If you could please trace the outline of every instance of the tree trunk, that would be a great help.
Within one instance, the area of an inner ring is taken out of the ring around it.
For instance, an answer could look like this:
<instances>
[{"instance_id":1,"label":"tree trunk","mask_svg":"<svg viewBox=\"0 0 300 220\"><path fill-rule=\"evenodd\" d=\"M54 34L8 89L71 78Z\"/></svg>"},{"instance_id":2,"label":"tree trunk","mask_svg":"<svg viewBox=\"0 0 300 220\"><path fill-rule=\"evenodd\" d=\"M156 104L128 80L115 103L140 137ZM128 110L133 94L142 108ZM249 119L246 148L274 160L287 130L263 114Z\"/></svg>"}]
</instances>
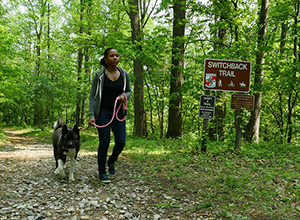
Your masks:
<instances>
[{"instance_id":1,"label":"tree trunk","mask_svg":"<svg viewBox=\"0 0 300 220\"><path fill-rule=\"evenodd\" d=\"M217 103L216 105L215 118L211 121L214 126L210 126L208 130L209 134L209 137L211 140L224 141L225 135L225 128L226 106L226 92L220 91L216 91L215 94ZM220 24L217 31L216 36L218 39L218 44L215 44L215 50L219 53L225 49L226 41L228 33L228 26L223 24L228 22L232 13L231 8L231 2L227 0L221 0L215 3L217 8L219 8L221 14L220 15L220 16L216 18L219 20Z\"/></svg>"},{"instance_id":2,"label":"tree trunk","mask_svg":"<svg viewBox=\"0 0 300 220\"><path fill-rule=\"evenodd\" d=\"M41 51L43 31L45 27L43 19L45 18L46 6L46 2L41 0L40 5L40 20L36 19L34 22L35 31L36 37L36 46L35 44L36 52L35 75L40 77L41 73ZM39 93L35 94L34 103L34 125L38 125L41 127L44 122L45 118L43 112L44 114L44 110L40 102L41 98ZM32 10L34 10L34 6L30 3L32 8Z\"/></svg>"},{"instance_id":3,"label":"tree trunk","mask_svg":"<svg viewBox=\"0 0 300 220\"><path fill-rule=\"evenodd\" d=\"M276 120L279 127L280 133L280 143L283 143L284 131L284 126L283 102L283 98L281 92L282 91L278 91L278 96L281 104L279 108L279 111L280 113L277 120ZM281 59L286 59L285 50L286 39L288 26L286 20L284 20L281 25L281 29L280 48L280 55ZM280 74L284 76L284 74L282 73Z\"/></svg>"},{"instance_id":4,"label":"tree trunk","mask_svg":"<svg viewBox=\"0 0 300 220\"><path fill-rule=\"evenodd\" d=\"M266 43L267 21L269 9L269 0L261 0L261 7L258 26L258 40L257 44L256 65L255 69L254 88L254 92L255 98L254 109L251 113L250 119L246 129L246 140L250 142L253 141L257 143L259 142L259 136L260 114L261 102L262 96L263 74L263 68L266 49Z\"/></svg>"},{"instance_id":5,"label":"tree trunk","mask_svg":"<svg viewBox=\"0 0 300 220\"><path fill-rule=\"evenodd\" d=\"M216 100L218 100L218 104L216 104L215 117L213 120L211 120L213 126L211 126L208 128L208 132L210 140L224 141L225 130L225 126L226 106L226 92L215 91Z\"/></svg>"},{"instance_id":6,"label":"tree trunk","mask_svg":"<svg viewBox=\"0 0 300 220\"><path fill-rule=\"evenodd\" d=\"M77 75L78 73L77 80L77 93L76 110L76 117L75 115L76 120L76 124L80 125L81 108L82 101L81 88L80 86L82 78L81 73L82 75L82 71L83 55L83 50L84 49L80 48L78 50L77 67L78 65Z\"/></svg>"},{"instance_id":7,"label":"tree trunk","mask_svg":"<svg viewBox=\"0 0 300 220\"><path fill-rule=\"evenodd\" d=\"M47 69L47 78L50 78L53 82L53 73L51 64L50 45L50 30L51 22L50 24L51 13L51 9L52 9L49 2L47 2L47 62L48 60ZM46 116L47 123L48 121L53 122L54 120L54 98L52 95L49 99L49 105L47 105Z\"/></svg>"},{"instance_id":8,"label":"tree trunk","mask_svg":"<svg viewBox=\"0 0 300 220\"><path fill-rule=\"evenodd\" d=\"M147 131L146 116L144 108L144 90L143 67L141 62L139 58L135 56L134 61L134 73L135 77L134 88L134 112L135 116L134 123L134 133L139 136L147 136ZM132 37L132 43L135 44L141 41L141 27L139 15L139 4L138 0L129 1L130 7L129 16L131 21ZM142 47L138 44L136 47L138 51L142 51Z\"/></svg>"},{"instance_id":9,"label":"tree trunk","mask_svg":"<svg viewBox=\"0 0 300 220\"><path fill-rule=\"evenodd\" d=\"M235 110L235 129L236 133L235 140L235 150L241 150L242 133L242 127L243 121L242 116L243 110Z\"/></svg>"},{"instance_id":10,"label":"tree trunk","mask_svg":"<svg viewBox=\"0 0 300 220\"><path fill-rule=\"evenodd\" d=\"M83 52L83 48L79 46L78 50L77 65L77 75L78 73L77 80L77 92L76 111L76 117L75 115L76 120L76 124L78 125L80 124L81 108L82 101L81 88L82 73L83 57L84 56ZM80 20L79 35L82 35L83 31L82 22L83 21L84 5L83 0L80 0Z\"/></svg>"},{"instance_id":11,"label":"tree trunk","mask_svg":"<svg viewBox=\"0 0 300 220\"><path fill-rule=\"evenodd\" d=\"M170 86L169 114L168 121L168 130L166 136L174 138L178 137L182 135L182 116L181 112L182 106L182 94L180 90L182 85L183 80L184 56L184 42L183 38L185 33L185 15L186 11L185 7L186 3L186 0L177 0L174 4L173 8L174 12L173 29L172 59L172 64Z\"/></svg>"},{"instance_id":12,"label":"tree trunk","mask_svg":"<svg viewBox=\"0 0 300 220\"><path fill-rule=\"evenodd\" d=\"M79 121L79 125L84 125L85 118L86 112L86 107L88 94L89 93L85 92L89 90L86 88L84 88L84 94L82 94L81 112L80 120ZM88 81L91 70L89 62L90 62L90 58L89 54L90 52L90 48L88 47L89 48L85 48L84 57L84 65L85 73L84 80L87 81ZM89 31L88 35L90 36L91 34ZM85 82L84 85L87 85Z\"/></svg>"},{"instance_id":13,"label":"tree trunk","mask_svg":"<svg viewBox=\"0 0 300 220\"><path fill-rule=\"evenodd\" d=\"M153 122L153 105L151 96L149 82L148 84L145 77L144 81L145 79L145 84L147 88L147 90L149 101L149 105L150 111L149 109L150 114L149 112L150 116L150 127L153 135L155 132L155 130Z\"/></svg>"},{"instance_id":14,"label":"tree trunk","mask_svg":"<svg viewBox=\"0 0 300 220\"><path fill-rule=\"evenodd\" d=\"M298 44L300 48L300 45L298 41L298 28L299 8L300 3L299 2L295 4L295 9L294 28L294 49L293 47L294 55L294 73L293 78L296 80L298 70L297 65L300 60L298 53ZM288 131L287 136L287 143L291 143L292 137L292 133L293 129L292 124L292 116L293 112L294 104L297 98L298 93L297 92L295 98L294 96L293 85L291 85L288 101L288 114L287 127ZM298 59L299 57L299 61Z\"/></svg>"}]
</instances>

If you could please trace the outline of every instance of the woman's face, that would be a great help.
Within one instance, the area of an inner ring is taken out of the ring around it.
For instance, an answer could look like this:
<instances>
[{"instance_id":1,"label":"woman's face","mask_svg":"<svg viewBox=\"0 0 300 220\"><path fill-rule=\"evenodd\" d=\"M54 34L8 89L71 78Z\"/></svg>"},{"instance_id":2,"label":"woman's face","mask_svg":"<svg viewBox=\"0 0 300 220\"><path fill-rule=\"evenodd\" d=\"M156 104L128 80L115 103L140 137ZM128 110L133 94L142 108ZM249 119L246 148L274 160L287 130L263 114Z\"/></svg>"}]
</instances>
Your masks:
<instances>
[{"instance_id":1,"label":"woman's face","mask_svg":"<svg viewBox=\"0 0 300 220\"><path fill-rule=\"evenodd\" d=\"M108 66L112 66L114 67L118 65L119 61L119 55L117 50L116 49L112 49L108 51L107 57L104 58L106 61L108 65Z\"/></svg>"}]
</instances>

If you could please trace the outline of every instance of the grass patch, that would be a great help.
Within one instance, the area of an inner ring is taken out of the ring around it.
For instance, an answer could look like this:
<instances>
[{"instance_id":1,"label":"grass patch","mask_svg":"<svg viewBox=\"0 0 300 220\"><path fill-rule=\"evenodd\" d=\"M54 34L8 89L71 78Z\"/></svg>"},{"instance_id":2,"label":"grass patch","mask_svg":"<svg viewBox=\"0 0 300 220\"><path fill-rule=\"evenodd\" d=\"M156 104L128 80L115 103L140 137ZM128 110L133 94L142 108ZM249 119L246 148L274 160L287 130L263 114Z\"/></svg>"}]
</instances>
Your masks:
<instances>
[{"instance_id":1,"label":"grass patch","mask_svg":"<svg viewBox=\"0 0 300 220\"><path fill-rule=\"evenodd\" d=\"M173 140L150 140L134 137L136 138L128 138L127 145L124 153L137 173L149 173L149 175L136 177L143 179L144 184L151 184L158 189L164 187L167 193L177 195L178 197L187 195L194 200L198 201L194 208L196 210L211 210L214 214L216 218L223 219L300 219L300 206L298 205L300 197L299 156L299 145L295 144L276 145L266 144L257 145L255 144L245 144L240 152L232 151L230 145L220 149L219 143L210 143L207 154L194 154L190 146L184 146L185 141ZM163 208L167 207L170 205L165 203L155 205Z\"/></svg>"},{"instance_id":2,"label":"grass patch","mask_svg":"<svg viewBox=\"0 0 300 220\"><path fill-rule=\"evenodd\" d=\"M6 135L4 131L0 129L0 146L6 145L8 141L7 135Z\"/></svg>"},{"instance_id":3,"label":"grass patch","mask_svg":"<svg viewBox=\"0 0 300 220\"><path fill-rule=\"evenodd\" d=\"M51 144L52 142L52 133L53 131L48 129L43 131L41 130L28 129L21 135L25 135L24 136L33 138L39 140L39 142L41 142L47 144Z\"/></svg>"}]
</instances>

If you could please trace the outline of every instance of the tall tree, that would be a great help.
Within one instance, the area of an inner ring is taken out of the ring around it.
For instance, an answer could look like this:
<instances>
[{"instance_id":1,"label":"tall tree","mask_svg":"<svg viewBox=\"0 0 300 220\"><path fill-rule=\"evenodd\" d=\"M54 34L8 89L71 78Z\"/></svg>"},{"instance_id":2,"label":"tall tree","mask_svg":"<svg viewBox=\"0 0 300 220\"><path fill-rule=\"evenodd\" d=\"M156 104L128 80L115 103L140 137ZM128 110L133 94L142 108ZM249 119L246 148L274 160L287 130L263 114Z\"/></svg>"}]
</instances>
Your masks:
<instances>
[{"instance_id":1,"label":"tall tree","mask_svg":"<svg viewBox=\"0 0 300 220\"><path fill-rule=\"evenodd\" d=\"M34 125L38 125L42 128L48 117L50 110L47 105L40 105L46 101L49 101L51 96L46 91L49 89L48 84L49 83L47 71L47 66L44 58L48 55L46 51L47 51L47 33L46 31L48 23L48 0L31 0L27 1L20 1L18 4L22 5L25 9L22 13L23 18L28 25L26 29L23 34L25 34L25 38L32 40L32 48L28 48L30 56L30 62L34 62L33 71L29 73L31 77L30 82L28 93L32 101L33 113L33 121Z\"/></svg>"},{"instance_id":2,"label":"tall tree","mask_svg":"<svg viewBox=\"0 0 300 220\"><path fill-rule=\"evenodd\" d=\"M178 137L182 135L182 93L181 88L183 81L184 59L184 48L185 42L184 38L185 32L185 26L186 4L186 0L174 0L173 11L173 32L172 41L173 39L172 48L172 64L171 71L170 88L169 109L168 126L168 130L166 136L174 138Z\"/></svg>"},{"instance_id":3,"label":"tall tree","mask_svg":"<svg viewBox=\"0 0 300 220\"><path fill-rule=\"evenodd\" d=\"M299 53L300 49L300 43L298 39L298 28L299 30L298 23L299 15L300 3L299 1L295 1L294 6L294 25L293 29L294 33L294 40L293 49L294 61L293 65L294 65L292 77L292 80L290 84L290 90L288 98L288 115L287 126L288 130L287 135L287 142L290 143L292 139L292 134L293 130L292 123L292 118L293 110L295 106L295 104L298 98L299 90L297 87L298 83L297 82L297 73L299 73L300 61L300 57ZM294 82L296 82L296 87L294 86Z\"/></svg>"},{"instance_id":4,"label":"tall tree","mask_svg":"<svg viewBox=\"0 0 300 220\"><path fill-rule=\"evenodd\" d=\"M146 114L144 108L144 90L143 67L142 63L139 57L135 56L133 61L134 67L133 69L135 78L134 87L134 112L135 116L134 125L134 133L139 136L146 136L147 132ZM135 44L137 55L142 51L141 40L142 36L141 29L140 13L139 0L130 0L129 3L130 6L129 15L131 21L132 37L132 42L134 46Z\"/></svg>"},{"instance_id":5,"label":"tall tree","mask_svg":"<svg viewBox=\"0 0 300 220\"><path fill-rule=\"evenodd\" d=\"M250 142L253 141L257 143L259 142L259 135L260 117L260 113L262 98L263 76L263 67L265 59L266 47L266 38L268 18L269 8L269 0L261 0L261 6L259 15L258 30L257 48L256 59L255 69L254 84L254 92L255 98L254 105L254 109L251 113L250 119L246 129L246 140Z\"/></svg>"},{"instance_id":6,"label":"tall tree","mask_svg":"<svg viewBox=\"0 0 300 220\"><path fill-rule=\"evenodd\" d=\"M129 8L128 14L130 19L131 25L132 34L131 35L132 39L132 43L135 48L135 55L133 59L133 67L135 79L134 82L134 113L135 117L134 122L134 133L139 136L147 136L147 126L146 115L144 107L144 82L143 65L140 56L143 51L142 45L143 35L143 30L153 12L157 2L157 0L155 1L154 5L150 5L151 1L145 0L128 0ZM153 8L150 10L151 6Z\"/></svg>"},{"instance_id":7,"label":"tall tree","mask_svg":"<svg viewBox=\"0 0 300 220\"><path fill-rule=\"evenodd\" d=\"M216 0L212 2L217 10L215 17L217 28L215 35L216 40L214 44L214 50L218 56L221 56L228 47L227 45L229 28L232 24L230 23L231 19L233 13L231 3L233 1L225 0ZM213 140L217 140L224 141L225 128L226 106L226 92L220 92L218 91L213 93L215 93L217 102L216 106L215 119L212 120L212 124L215 126L210 126L209 133L209 137Z\"/></svg>"},{"instance_id":8,"label":"tall tree","mask_svg":"<svg viewBox=\"0 0 300 220\"><path fill-rule=\"evenodd\" d=\"M82 100L83 98L81 94L81 89L82 73L82 69L84 56L83 51L84 51L83 46L81 42L79 42L77 55L77 82L78 80L77 87L77 91L76 112L76 124L80 124L81 108ZM84 25L83 21L85 10L84 0L80 0L79 9L79 19L78 36L80 36L80 38L83 34L83 25Z\"/></svg>"},{"instance_id":9,"label":"tall tree","mask_svg":"<svg viewBox=\"0 0 300 220\"><path fill-rule=\"evenodd\" d=\"M76 104L79 121L85 117L85 98L77 102L77 96L88 97L84 93L89 91L92 72L102 68L99 63L104 48L113 46L119 49L122 56L121 66L132 72L134 58L138 58L140 62L139 69L142 79L136 81L135 94L140 95L129 108L134 108L135 104L144 105L144 110L135 110L150 116L152 136L159 135L161 137L174 128L180 130L174 136L181 133L201 133L203 122L197 118L199 96L203 93L201 82L204 58L225 58L253 60L253 72L256 71L256 82L259 82L259 66L263 71L264 80L263 90L259 91L259 86L252 84L251 92L265 94L261 100L260 135L265 140L279 138L282 133L282 141L292 141L296 139L299 106L299 24L297 12L299 0L294 0L270 2L270 9L268 23L268 37L264 44L260 42L258 48L257 27L253 25L261 3L254 0L245 1L211 0L201 4L192 0L186 3L186 15L184 59L184 76L181 72L182 68L175 60L181 58L179 46L182 39L175 37L172 43L172 32L173 12L175 2L163 0L160 9L165 11L149 18L154 1L142 0L130 4L138 9L139 21L131 24L131 20L126 14L126 10L136 12L136 8L128 8L129 4L121 6L120 1L106 0L65 0L59 1L47 0L7 0L0 3L4 8L0 12L9 11L1 18L0 39L0 84L0 121L33 124L35 108L37 110L35 123L45 124L59 117L64 117L68 123L74 123L76 116ZM224 138L231 138L233 128L233 110L227 107L224 123L226 127ZM266 50L268 47L268 54L262 64L255 65L255 59L259 60L259 53ZM140 25L140 32L132 42L131 26L137 30ZM167 94L172 80L172 88L179 84L180 89ZM83 17L80 21L79 6L81 2L84 7ZM282 38L276 29L282 21ZM172 117L172 111L178 112L180 117ZM137 117L136 123L145 120L145 117ZM146 88L149 96L141 93ZM169 109L170 125L166 115ZM42 2L47 4L42 11ZM183 22L174 28L174 33ZM184 84L180 81L180 77L184 77ZM91 7L87 7L87 2L91 2ZM218 133L220 141L223 133ZM147 130L139 129L134 130L138 132ZM174 48L178 49L175 57ZM84 28L80 34L80 26ZM46 119L52 114L52 119ZM138 18L137 14L131 18ZM143 25L149 20L147 26ZM182 100L182 106L178 105ZM219 126L218 131L222 130Z\"/></svg>"}]
</instances>

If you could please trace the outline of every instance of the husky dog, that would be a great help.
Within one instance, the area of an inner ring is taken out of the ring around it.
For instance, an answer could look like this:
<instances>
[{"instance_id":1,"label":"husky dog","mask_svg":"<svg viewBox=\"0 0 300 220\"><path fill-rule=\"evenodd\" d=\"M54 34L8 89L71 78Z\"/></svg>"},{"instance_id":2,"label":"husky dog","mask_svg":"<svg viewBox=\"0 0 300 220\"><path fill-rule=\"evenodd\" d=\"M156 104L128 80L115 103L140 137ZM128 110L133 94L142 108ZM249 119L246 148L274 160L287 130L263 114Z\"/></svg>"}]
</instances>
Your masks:
<instances>
[{"instance_id":1,"label":"husky dog","mask_svg":"<svg viewBox=\"0 0 300 220\"><path fill-rule=\"evenodd\" d=\"M54 130L52 138L53 144L54 155L56 163L56 167L55 174L59 174L62 178L66 176L65 175L64 166L66 162L66 157L69 156L70 158L70 162L69 181L75 181L74 175L75 167L75 162L77 158L77 155L80 149L80 139L79 130L77 125L74 125L73 129L69 128L65 124L64 120L60 118L54 125Z\"/></svg>"}]
</instances>

